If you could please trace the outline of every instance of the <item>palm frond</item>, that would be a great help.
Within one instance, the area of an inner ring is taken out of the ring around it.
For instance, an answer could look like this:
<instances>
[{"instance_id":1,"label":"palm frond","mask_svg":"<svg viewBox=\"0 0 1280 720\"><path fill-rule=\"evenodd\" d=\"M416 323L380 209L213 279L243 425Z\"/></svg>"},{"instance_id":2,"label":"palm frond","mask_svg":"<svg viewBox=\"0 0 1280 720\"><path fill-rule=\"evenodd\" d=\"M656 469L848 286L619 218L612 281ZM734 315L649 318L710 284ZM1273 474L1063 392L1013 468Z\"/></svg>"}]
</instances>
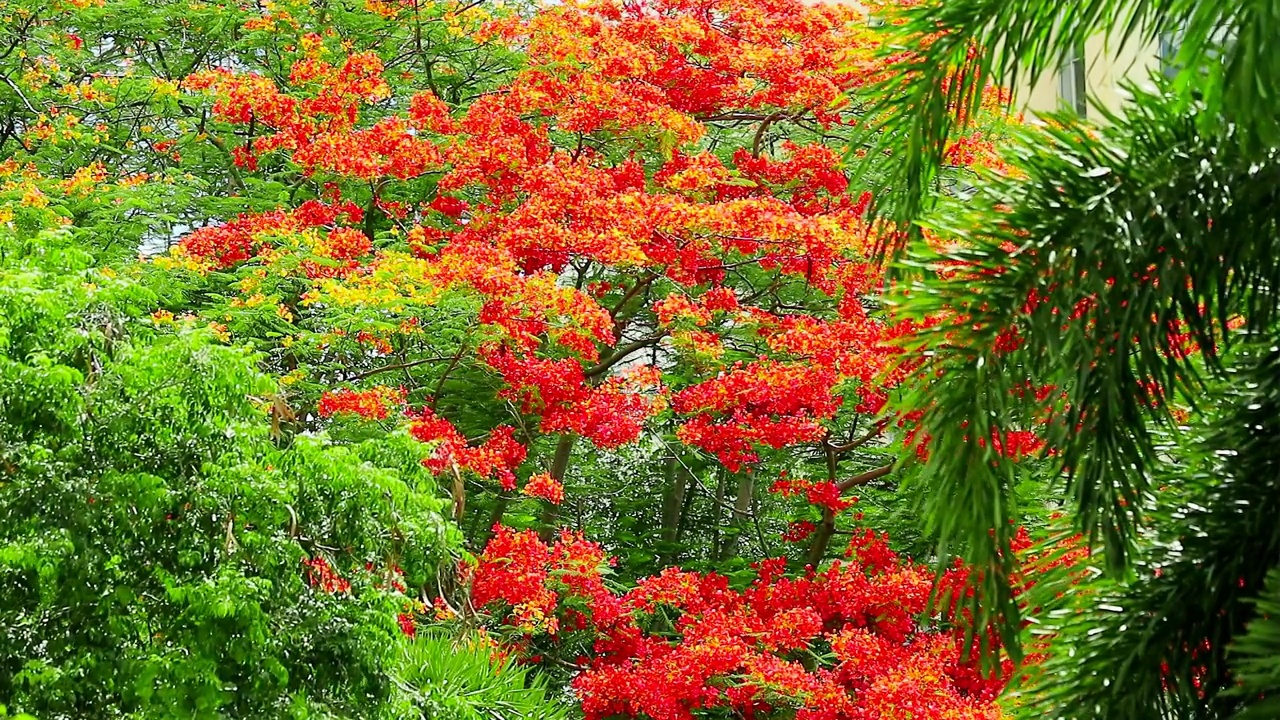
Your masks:
<instances>
[{"instance_id":1,"label":"palm frond","mask_svg":"<svg viewBox=\"0 0 1280 720\"><path fill-rule=\"evenodd\" d=\"M1227 653L1237 685L1230 694L1249 702L1249 706L1237 716L1237 720L1259 720L1280 716L1280 570L1274 569L1267 576L1263 593L1255 601L1255 616L1242 636L1238 637Z\"/></svg>"},{"instance_id":2,"label":"palm frond","mask_svg":"<svg viewBox=\"0 0 1280 720\"><path fill-rule=\"evenodd\" d=\"M996 624L1012 637L1021 617L1005 581L1014 569L1008 547L1016 467L991 442L1011 430L1035 426L1053 450L1081 531L1101 547L1114 575L1127 571L1144 516L1153 506L1153 469L1160 458L1153 431L1171 425L1169 402L1196 397L1206 379L1224 372L1220 356L1230 318L1242 314L1248 331L1265 334L1276 320L1280 282L1280 160L1275 153L1248 153L1239 134L1206 135L1180 113L1177 98L1151 95L1140 98L1125 121L1097 133L1063 121L1061 128L1025 133L1013 152L1025 175L988 178L968 203L947 202L923 224L960 242L953 250L939 250L919 242L903 257L904 277L897 312L916 319L950 317L908 339L908 362L926 352L925 364L906 404L925 409L920 425L929 455L914 480L926 529L939 539L944 553L957 550L985 573L972 608L980 624ZM1035 389L1053 389L1038 401ZM1191 340L1201 352L1187 352Z\"/></svg>"},{"instance_id":3,"label":"palm frond","mask_svg":"<svg viewBox=\"0 0 1280 720\"><path fill-rule=\"evenodd\" d=\"M1272 145L1280 134L1274 90L1280 80L1280 57L1270 50L1271 40L1280 35L1280 14L1268 0L1082 0L1078 2L1046 2L1042 0L934 0L905 9L885 27L891 36L883 51L896 60L876 90L871 118L857 144L872 144L877 151L867 153L863 171L879 165L879 158L892 156L877 210L907 230L927 210L949 140L976 115L984 87L1026 77L1033 83L1062 64L1072 51L1094 35L1105 34L1110 47L1155 43L1165 33L1183 38L1175 63L1178 68L1176 97L1185 111L1198 96L1207 111L1203 118L1227 118L1255 147ZM898 251L908 232L889 236Z\"/></svg>"},{"instance_id":4,"label":"palm frond","mask_svg":"<svg viewBox=\"0 0 1280 720\"><path fill-rule=\"evenodd\" d=\"M1280 351L1272 348L1234 358L1242 368L1219 387L1225 400L1204 422L1178 441L1179 465L1161 464L1153 473L1170 486L1166 506L1150 511L1152 529L1130 580L1108 579L1078 584L1066 573L1040 576L1032 600L1042 608L1034 633L1051 637L1054 652L1014 692L1011 699L1030 716L1058 720L1106 717L1110 720L1147 720L1151 718L1217 718L1248 708L1250 717L1262 717L1257 695L1280 688L1275 659L1280 655L1280 630L1271 614L1280 608L1275 583L1280 550L1280 458ZM1233 664L1242 687L1229 692ZM1267 587L1260 602L1254 598Z\"/></svg>"}]
</instances>

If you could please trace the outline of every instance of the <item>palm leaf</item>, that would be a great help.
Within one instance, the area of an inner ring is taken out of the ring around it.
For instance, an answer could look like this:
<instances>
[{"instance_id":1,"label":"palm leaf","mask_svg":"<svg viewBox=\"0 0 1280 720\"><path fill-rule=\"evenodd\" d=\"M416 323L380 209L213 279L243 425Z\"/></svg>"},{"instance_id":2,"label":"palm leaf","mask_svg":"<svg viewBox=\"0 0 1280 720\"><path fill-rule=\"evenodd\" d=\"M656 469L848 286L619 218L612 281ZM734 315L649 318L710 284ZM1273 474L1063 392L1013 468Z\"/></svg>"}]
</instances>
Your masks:
<instances>
[{"instance_id":1,"label":"palm leaf","mask_svg":"<svg viewBox=\"0 0 1280 720\"><path fill-rule=\"evenodd\" d=\"M1268 0L1081 0L1077 2L1047 2L1040 0L934 0L903 9L885 28L890 35L882 52L895 60L876 89L871 117L855 146L870 144L879 152L868 152L862 169L886 173L886 191L879 196L878 210L907 230L928 210L948 141L976 115L983 87L1024 78L1033 83L1062 65L1071 52L1097 33L1106 35L1109 47L1152 45L1165 33L1183 38L1174 62L1179 69L1173 93L1184 113L1197 98L1204 104L1206 118L1227 118L1254 148L1272 146L1280 135L1274 90L1280 77L1280 57L1270 50L1271 40L1280 35L1280 11ZM902 249L901 239L911 233L888 235L895 251ZM887 171L879 160L892 157Z\"/></svg>"},{"instance_id":2,"label":"palm leaf","mask_svg":"<svg viewBox=\"0 0 1280 720\"><path fill-rule=\"evenodd\" d=\"M1011 506L1018 468L993 450L990 439L1016 428L1035 426L1052 447L1081 531L1102 548L1114 576L1128 570L1145 514L1154 506L1152 473L1159 457L1154 432L1170 426L1169 402L1203 394L1205 378L1225 372L1220 355L1230 317L1244 315L1247 332L1266 333L1276 318L1280 269L1276 243L1280 206L1280 162L1273 153L1250 153L1240 133L1204 134L1180 114L1176 96L1142 96L1125 121L1100 132L1072 125L1067 117L1059 129L1024 132L1013 153L1024 174L1013 177L989 176L969 202L946 201L922 224L960 242L945 252L917 242L899 263L903 277L896 312L915 319L951 317L906 339L906 363L927 357L905 404L925 409L920 425L929 455L914 480L926 529L940 539L943 563L957 550L984 572L972 609L981 624L996 624L1011 638L1022 618L1005 581L1015 569L1008 546L1017 509ZM1042 402L1026 389L1046 386L1055 390ZM1195 341L1201 352L1187 354L1187 341Z\"/></svg>"}]
</instances>

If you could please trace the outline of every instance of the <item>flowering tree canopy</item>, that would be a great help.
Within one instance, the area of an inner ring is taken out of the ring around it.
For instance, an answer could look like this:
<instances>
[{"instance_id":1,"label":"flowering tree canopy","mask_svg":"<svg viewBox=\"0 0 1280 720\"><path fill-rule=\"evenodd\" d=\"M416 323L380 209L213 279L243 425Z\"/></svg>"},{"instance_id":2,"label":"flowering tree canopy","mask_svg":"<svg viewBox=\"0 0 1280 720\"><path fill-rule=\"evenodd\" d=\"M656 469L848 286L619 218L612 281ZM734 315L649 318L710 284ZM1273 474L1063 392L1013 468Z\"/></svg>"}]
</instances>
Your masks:
<instances>
[{"instance_id":1,"label":"flowering tree canopy","mask_svg":"<svg viewBox=\"0 0 1280 720\"><path fill-rule=\"evenodd\" d=\"M200 135L227 147L232 179L287 184L292 203L262 212L246 212L188 233L156 265L209 287L204 314L266 350L295 396L287 402L297 427L339 428L355 420L404 427L432 449L426 465L451 481L458 518L478 501L492 507L479 532L500 521L513 494L537 476L523 494L556 505L572 458L657 439L674 454L712 457L730 474L757 471L770 451L801 446L826 457L824 481L836 497L889 468L841 470L855 450L880 440L894 411L885 405L904 369L891 342L916 326L892 321L875 304L879 275L868 259L874 230L863 217L870 195L852 190L840 153L830 145L861 122L857 91L884 71L866 15L849 8L754 2L621 4L600 2L490 15L479 8L444 17L446 34L479 55L522 59L463 99L435 78L445 70L429 61L424 68L332 31L316 33L271 14L248 24L287 46L276 73L221 67L191 73L180 82L181 100L201 109ZM831 538L833 496L811 542L811 561L821 560ZM979 139L967 138L955 155L962 165L996 162ZM420 10L388 3L376 9L391 22L420 18ZM544 538L557 514L544 512Z\"/></svg>"},{"instance_id":2,"label":"flowering tree canopy","mask_svg":"<svg viewBox=\"0 0 1280 720\"><path fill-rule=\"evenodd\" d=\"M322 608L364 608L381 633L361 636L370 680L350 693L394 695L377 675L388 628L397 643L447 627L484 626L501 651L570 682L588 717L682 718L732 712L748 717L853 718L891 717L992 718L1007 673L983 677L966 650L964 618L931 610L932 570L897 554L862 522L910 513L894 496L898 456L929 452L918 410L897 405L895 389L921 365L905 342L938 318L897 319L882 301L882 272L872 259L883 229L867 218L872 193L854 184L844 147L868 122L862 93L893 65L867 12L892 12L895 2L864 9L787 0L603 0L543 5L367 0L363 3L200 3L139 0L2 1L5 87L0 89L0 247L13 279L37 266L44 279L66 268L85 297L75 311L99 350L59 354L88 390L99 387L123 331L159 346L193 339L234 357L251 381L207 379L237 403L202 414L149 418L158 428L182 418L228 446L172 455L175 483L200 483L212 469L299 483L273 496L271 483L216 494L218 542L208 557L254 557L261 532L288 562L288 594L264 618L302 597ZM1006 170L996 153L1007 95L988 89L974 131L948 148L949 178L972 179L974 169ZM1028 425L981 441L1015 460L1041 447ZM54 349L5 344L23 335L0 323L0 348L34 367ZM286 662L263 696L324 692L292 683ZM53 451L0 456L0 467L43 467ZM32 588L23 623L53 602L24 564ZM337 625L305 626L316 646L346 642ZM49 519L2 539L16 547L64 521ZM21 685L28 665L1 665L0 690ZM42 652L32 640L9 653L26 664ZM167 565L131 546L137 569ZM148 587L139 604L181 593ZM93 709L126 707L125 700L104 696ZM348 483L367 470L357 504ZM121 320L97 324L99 305ZM211 691L208 708L235 704Z\"/></svg>"}]
</instances>

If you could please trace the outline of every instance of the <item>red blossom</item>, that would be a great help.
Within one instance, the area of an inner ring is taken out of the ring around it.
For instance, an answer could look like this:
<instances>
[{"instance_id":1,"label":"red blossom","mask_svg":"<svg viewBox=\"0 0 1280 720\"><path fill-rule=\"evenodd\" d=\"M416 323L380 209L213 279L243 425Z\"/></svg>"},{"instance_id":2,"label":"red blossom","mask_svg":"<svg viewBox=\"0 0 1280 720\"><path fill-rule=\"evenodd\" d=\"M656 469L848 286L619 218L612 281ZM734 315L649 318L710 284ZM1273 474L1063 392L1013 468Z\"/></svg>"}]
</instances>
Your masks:
<instances>
[{"instance_id":1,"label":"red blossom","mask_svg":"<svg viewBox=\"0 0 1280 720\"><path fill-rule=\"evenodd\" d=\"M557 505L561 504L564 499L564 487L560 481L546 473L540 473L529 479L522 491L525 494L531 497L542 499Z\"/></svg>"},{"instance_id":2,"label":"red blossom","mask_svg":"<svg viewBox=\"0 0 1280 720\"><path fill-rule=\"evenodd\" d=\"M398 613L397 619L401 632L408 637L414 637L416 634L416 624L412 613Z\"/></svg>"},{"instance_id":3,"label":"red blossom","mask_svg":"<svg viewBox=\"0 0 1280 720\"><path fill-rule=\"evenodd\" d=\"M578 659L583 670L572 682L588 720L618 717L689 720L700 710L721 709L746 716L789 707L797 719L866 720L910 708L917 718L996 720L1001 713L993 702L1008 674L987 677L979 672L975 657L962 651L963 629L941 630L922 619L933 591L933 572L890 551L885 536L869 532L854 537L846 561L788 578L783 559L760 562L757 580L743 592L730 589L727 578L669 568L618 597L603 586L598 572L604 557L598 546L570 533L548 546L531 531L518 532L499 526L474 571L473 602L522 636L595 632L594 657ZM816 643L829 643L834 657L814 669L789 659L789 653L814 649ZM647 633L644 619L657 612L674 622L675 635Z\"/></svg>"},{"instance_id":4,"label":"red blossom","mask_svg":"<svg viewBox=\"0 0 1280 720\"><path fill-rule=\"evenodd\" d=\"M392 411L405 403L406 395L404 388L396 389L383 386L377 386L366 390L360 391L349 389L342 389L335 391L325 391L320 398L317 411L321 417L329 417L342 414L352 414L367 420L385 420Z\"/></svg>"},{"instance_id":5,"label":"red blossom","mask_svg":"<svg viewBox=\"0 0 1280 720\"><path fill-rule=\"evenodd\" d=\"M302 560L307 580L310 585L330 594L348 593L351 589L350 582L337 573L325 558L317 556L313 558Z\"/></svg>"},{"instance_id":6,"label":"red blossom","mask_svg":"<svg viewBox=\"0 0 1280 720\"><path fill-rule=\"evenodd\" d=\"M422 463L436 475L449 470L457 471L468 470L483 478L496 478L504 490L515 490L516 478L513 471L525 460L528 450L514 439L514 428L505 425L494 428L486 441L477 446L468 446L467 441L450 422L440 417L430 410L425 409L408 413L410 418L409 431L411 436L418 441L435 445L431 453Z\"/></svg>"},{"instance_id":7,"label":"red blossom","mask_svg":"<svg viewBox=\"0 0 1280 720\"><path fill-rule=\"evenodd\" d=\"M802 542L808 538L816 530L816 526L813 522L806 520L792 521L781 535L783 542L797 543Z\"/></svg>"}]
</instances>

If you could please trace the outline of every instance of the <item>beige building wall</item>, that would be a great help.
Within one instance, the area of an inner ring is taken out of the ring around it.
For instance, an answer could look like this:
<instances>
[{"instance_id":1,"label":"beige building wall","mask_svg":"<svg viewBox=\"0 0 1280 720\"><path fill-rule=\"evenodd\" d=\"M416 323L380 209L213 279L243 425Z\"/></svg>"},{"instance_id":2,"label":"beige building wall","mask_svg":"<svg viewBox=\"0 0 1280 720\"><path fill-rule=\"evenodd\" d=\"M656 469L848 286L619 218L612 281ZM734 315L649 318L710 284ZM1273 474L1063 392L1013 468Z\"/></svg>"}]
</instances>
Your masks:
<instances>
[{"instance_id":1,"label":"beige building wall","mask_svg":"<svg viewBox=\"0 0 1280 720\"><path fill-rule=\"evenodd\" d=\"M1142 83L1153 73L1160 71L1161 62L1159 45L1131 42L1123 44L1104 35L1097 35L1087 41L1084 48L1085 86L1090 105L1085 114L1094 120L1102 120L1093 107L1095 103L1112 112L1120 112L1127 94L1122 87L1125 82ZM1012 84L1015 108L1032 114L1054 111L1064 106L1063 70L1046 73L1033 85L1025 78Z\"/></svg>"}]
</instances>

